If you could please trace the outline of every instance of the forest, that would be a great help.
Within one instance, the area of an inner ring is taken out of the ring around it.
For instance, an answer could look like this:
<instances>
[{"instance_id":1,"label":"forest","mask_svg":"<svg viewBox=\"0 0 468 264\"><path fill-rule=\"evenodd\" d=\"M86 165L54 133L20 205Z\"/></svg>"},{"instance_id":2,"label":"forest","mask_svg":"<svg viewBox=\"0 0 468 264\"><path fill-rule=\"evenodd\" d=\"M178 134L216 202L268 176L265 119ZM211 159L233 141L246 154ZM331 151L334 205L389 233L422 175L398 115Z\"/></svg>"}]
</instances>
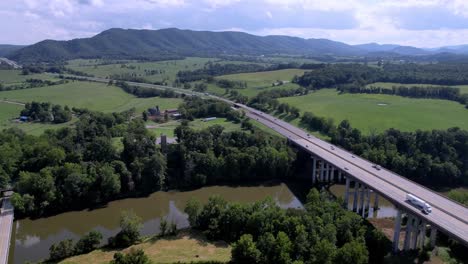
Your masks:
<instances>
[{"instance_id":1,"label":"forest","mask_svg":"<svg viewBox=\"0 0 468 264\"><path fill-rule=\"evenodd\" d=\"M390 244L387 238L379 231L365 224L362 218L357 215L342 208L339 201L331 201L325 192L319 193L316 189L312 189L308 195L304 210L298 209L281 209L273 200L269 199L251 204L243 205L235 203L229 203L218 197L211 197L203 207L197 200L188 201L185 211L188 215L190 226L203 231L209 239L217 240L221 239L228 242L232 242L232 262L237 263L340 263L347 264L382 263L385 256L390 250Z\"/></svg>"},{"instance_id":2,"label":"forest","mask_svg":"<svg viewBox=\"0 0 468 264\"><path fill-rule=\"evenodd\" d=\"M176 129L176 134L179 144L170 145L165 156L155 142L155 137L149 133L141 119L131 119L132 111L108 114L76 109L76 113L81 115L75 126L47 131L39 137L26 134L18 129L8 129L0 133L0 156L5 158L0 159L0 184L2 188L12 185L15 191L11 201L15 207L15 214L19 216L38 216L91 206L123 197L144 195L155 191L173 188L194 188L208 184L223 183L235 183L267 179L288 177L292 172L292 163L296 154L291 151L284 140L256 131L223 132L223 126L214 126L197 132L184 124ZM180 108L187 118L214 116L228 117L239 122L244 118L224 103L213 100L207 102L197 98L187 98ZM113 143L113 138L122 138L123 149L119 152Z\"/></svg>"}]
</instances>

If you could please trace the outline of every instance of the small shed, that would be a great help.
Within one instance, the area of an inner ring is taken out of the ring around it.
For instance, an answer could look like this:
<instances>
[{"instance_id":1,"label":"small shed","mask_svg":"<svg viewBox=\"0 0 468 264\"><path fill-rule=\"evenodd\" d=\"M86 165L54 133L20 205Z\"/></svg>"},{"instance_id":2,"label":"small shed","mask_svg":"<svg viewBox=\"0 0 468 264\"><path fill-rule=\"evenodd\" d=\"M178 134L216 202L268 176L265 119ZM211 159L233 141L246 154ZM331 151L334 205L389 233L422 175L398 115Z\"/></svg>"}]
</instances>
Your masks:
<instances>
[{"instance_id":1,"label":"small shed","mask_svg":"<svg viewBox=\"0 0 468 264\"><path fill-rule=\"evenodd\" d=\"M23 122L24 122L28 121L28 117L26 116L20 116L19 120Z\"/></svg>"}]
</instances>

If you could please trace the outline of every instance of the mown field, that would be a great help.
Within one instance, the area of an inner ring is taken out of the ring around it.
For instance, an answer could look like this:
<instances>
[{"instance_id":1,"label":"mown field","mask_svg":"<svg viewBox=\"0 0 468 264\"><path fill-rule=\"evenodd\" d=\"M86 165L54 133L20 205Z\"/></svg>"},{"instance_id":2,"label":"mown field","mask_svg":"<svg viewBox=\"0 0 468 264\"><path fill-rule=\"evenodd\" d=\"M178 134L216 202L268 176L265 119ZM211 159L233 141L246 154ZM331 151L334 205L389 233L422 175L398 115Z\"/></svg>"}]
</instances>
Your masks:
<instances>
[{"instance_id":1,"label":"mown field","mask_svg":"<svg viewBox=\"0 0 468 264\"><path fill-rule=\"evenodd\" d=\"M325 89L303 96L284 98L278 99L282 102L286 102L297 107L303 112L308 111L313 113L318 116L329 117L333 118L336 124L345 119L348 119L353 127L360 129L365 133L369 133L372 131L379 132L391 128L395 128L405 131L440 129L445 129L457 126L463 129L468 129L468 110L462 105L456 102L443 100L427 99L416 99L397 96L369 94L339 94L333 89ZM299 120L298 119L291 121L297 125Z\"/></svg>"},{"instance_id":2,"label":"mown field","mask_svg":"<svg viewBox=\"0 0 468 264\"><path fill-rule=\"evenodd\" d=\"M106 112L117 112L135 108L137 113L139 113L148 108L158 105L162 110L172 108L177 108L183 99L173 98L138 98L132 95L126 93L117 87L99 83L75 81L66 84L37 88L0 92L0 100L12 101L25 103L33 101L48 102L65 106L83 108L87 108L91 110ZM70 124L74 121L59 125L48 124L26 123L20 124L9 121L18 116L23 106L4 103L0 103L0 129L16 126L32 134L41 134L45 129L52 128L56 128Z\"/></svg>"},{"instance_id":3,"label":"mown field","mask_svg":"<svg viewBox=\"0 0 468 264\"><path fill-rule=\"evenodd\" d=\"M224 132L238 131L242 129L240 123L234 123L230 121L225 118L217 118L217 119L205 122L204 119L197 119L193 121L189 122L189 126L195 129L199 130L207 128L216 125L220 125L224 127ZM180 121L174 120L166 123L159 124L152 121L146 122L147 129L156 136L161 136L159 135L164 134L170 137L175 137L174 132L175 128L180 125ZM276 132L270 128L265 126L257 121L251 120L252 124L256 127L266 132L271 134L275 134Z\"/></svg>"},{"instance_id":4,"label":"mown field","mask_svg":"<svg viewBox=\"0 0 468 264\"><path fill-rule=\"evenodd\" d=\"M53 80L53 76L46 74L36 74L22 75L22 71L20 70L0 70L0 84L7 86L13 85L20 84L24 82L28 79L29 79Z\"/></svg>"},{"instance_id":5,"label":"mown field","mask_svg":"<svg viewBox=\"0 0 468 264\"><path fill-rule=\"evenodd\" d=\"M216 79L225 79L233 81L245 81L247 84L247 88L243 89L236 89L240 93L249 97L252 97L263 91L270 89L295 89L299 87L297 84L291 83L291 81L295 75L301 76L306 70L296 69L283 69L285 70L268 71L262 72L246 73L225 75L216 77ZM213 84L208 84L208 91L212 93L221 95L225 93L225 89L217 86ZM273 82L274 83L278 81L282 81L287 82L280 86L272 86Z\"/></svg>"},{"instance_id":6,"label":"mown field","mask_svg":"<svg viewBox=\"0 0 468 264\"><path fill-rule=\"evenodd\" d=\"M172 237L165 239L147 239L142 243L119 251L127 254L132 248L137 249L142 249L153 263L188 263L202 261L206 261L229 262L231 258L231 247L226 243L221 241L215 242L208 241L203 235L193 231L183 231L176 237ZM96 250L90 253L69 258L59 263L68 264L109 263L112 259L117 250Z\"/></svg>"},{"instance_id":7,"label":"mown field","mask_svg":"<svg viewBox=\"0 0 468 264\"><path fill-rule=\"evenodd\" d=\"M374 86L386 88L390 88L393 86L439 86L441 85L422 84L403 84L399 83L383 82L378 82L367 85L368 86ZM457 85L452 87L460 88L460 92L463 93L468 93L468 85Z\"/></svg>"},{"instance_id":8,"label":"mown field","mask_svg":"<svg viewBox=\"0 0 468 264\"><path fill-rule=\"evenodd\" d=\"M231 61L227 61L214 58L207 58L189 57L182 60L173 60L154 62L120 61L123 63L115 63L103 65L98 65L104 62L101 60L87 60L81 59L68 61L67 69L68 68L99 77L108 77L114 74L131 74L135 77L139 77L144 79L149 82L160 82L167 81L170 86L176 78L176 74L182 70L190 70L190 71L203 68L207 62L210 62L223 64L227 63L234 64L241 64L249 62ZM150 74L151 71L157 71L157 74ZM264 63L258 63L262 65L267 65Z\"/></svg>"},{"instance_id":9,"label":"mown field","mask_svg":"<svg viewBox=\"0 0 468 264\"><path fill-rule=\"evenodd\" d=\"M182 60L176 60L153 62L144 62L128 61L123 64L116 64L98 65L103 62L99 60L84 60L82 59L69 61L67 67L71 69L79 71L99 77L108 77L113 74L134 74L135 77L140 77L150 82L161 82L167 80L170 84L174 81L177 73L181 70L193 70L201 68L209 61L214 61L214 59L206 58L200 58L193 57ZM156 74L149 74L147 73L154 70L159 72ZM159 71L163 71L160 74Z\"/></svg>"}]
</instances>

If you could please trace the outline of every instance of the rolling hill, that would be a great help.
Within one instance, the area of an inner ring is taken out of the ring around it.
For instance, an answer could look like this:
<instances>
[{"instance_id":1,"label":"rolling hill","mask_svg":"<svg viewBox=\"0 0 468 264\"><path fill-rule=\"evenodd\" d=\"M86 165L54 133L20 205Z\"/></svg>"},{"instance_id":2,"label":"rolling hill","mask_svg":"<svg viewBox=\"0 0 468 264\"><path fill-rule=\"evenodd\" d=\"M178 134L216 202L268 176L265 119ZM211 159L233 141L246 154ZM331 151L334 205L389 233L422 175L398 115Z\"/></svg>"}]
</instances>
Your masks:
<instances>
[{"instance_id":1,"label":"rolling hill","mask_svg":"<svg viewBox=\"0 0 468 264\"><path fill-rule=\"evenodd\" d=\"M252 55L275 54L300 54L321 55L326 54L347 56L364 54L365 51L347 44L324 39L304 39L296 37L282 36L268 36L262 37L240 32L217 32L184 30L169 28L170 29L152 30L117 29L110 29L90 38L76 39L65 41L45 40L21 49L11 54L9 58L23 63L28 62L43 62L83 58L162 58L172 56L199 56L229 54L245 54Z\"/></svg>"},{"instance_id":2,"label":"rolling hill","mask_svg":"<svg viewBox=\"0 0 468 264\"><path fill-rule=\"evenodd\" d=\"M326 39L307 39L296 37L275 35L271 36L258 36L246 33L229 31L223 32L183 30L174 28L155 30L143 30L114 28L102 32L90 38L75 39L66 41L46 40L22 48L17 46L9 47L0 44L0 54L6 54L8 58L21 63L52 62L81 58L143 59L159 60L179 58L185 56L194 56L241 55L266 55L277 54L323 56L370 56L374 57L403 56L429 56L441 53L463 53L468 50L465 46L444 47L436 49L425 49L399 45L370 43L357 45L351 45Z\"/></svg>"}]
</instances>

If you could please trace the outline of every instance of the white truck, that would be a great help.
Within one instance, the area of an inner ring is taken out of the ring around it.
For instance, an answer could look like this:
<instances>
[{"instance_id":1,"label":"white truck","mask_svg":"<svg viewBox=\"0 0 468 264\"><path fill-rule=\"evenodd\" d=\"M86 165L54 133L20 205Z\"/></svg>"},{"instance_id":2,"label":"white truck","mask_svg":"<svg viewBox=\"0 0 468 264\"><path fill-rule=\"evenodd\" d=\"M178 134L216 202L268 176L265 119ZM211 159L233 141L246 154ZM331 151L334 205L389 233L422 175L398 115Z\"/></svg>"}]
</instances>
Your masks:
<instances>
[{"instance_id":1,"label":"white truck","mask_svg":"<svg viewBox=\"0 0 468 264\"><path fill-rule=\"evenodd\" d=\"M423 213L428 214L432 212L432 208L431 207L428 203L421 199L413 195L408 193L406 197L407 201L412 204L420 208L421 208Z\"/></svg>"}]
</instances>

